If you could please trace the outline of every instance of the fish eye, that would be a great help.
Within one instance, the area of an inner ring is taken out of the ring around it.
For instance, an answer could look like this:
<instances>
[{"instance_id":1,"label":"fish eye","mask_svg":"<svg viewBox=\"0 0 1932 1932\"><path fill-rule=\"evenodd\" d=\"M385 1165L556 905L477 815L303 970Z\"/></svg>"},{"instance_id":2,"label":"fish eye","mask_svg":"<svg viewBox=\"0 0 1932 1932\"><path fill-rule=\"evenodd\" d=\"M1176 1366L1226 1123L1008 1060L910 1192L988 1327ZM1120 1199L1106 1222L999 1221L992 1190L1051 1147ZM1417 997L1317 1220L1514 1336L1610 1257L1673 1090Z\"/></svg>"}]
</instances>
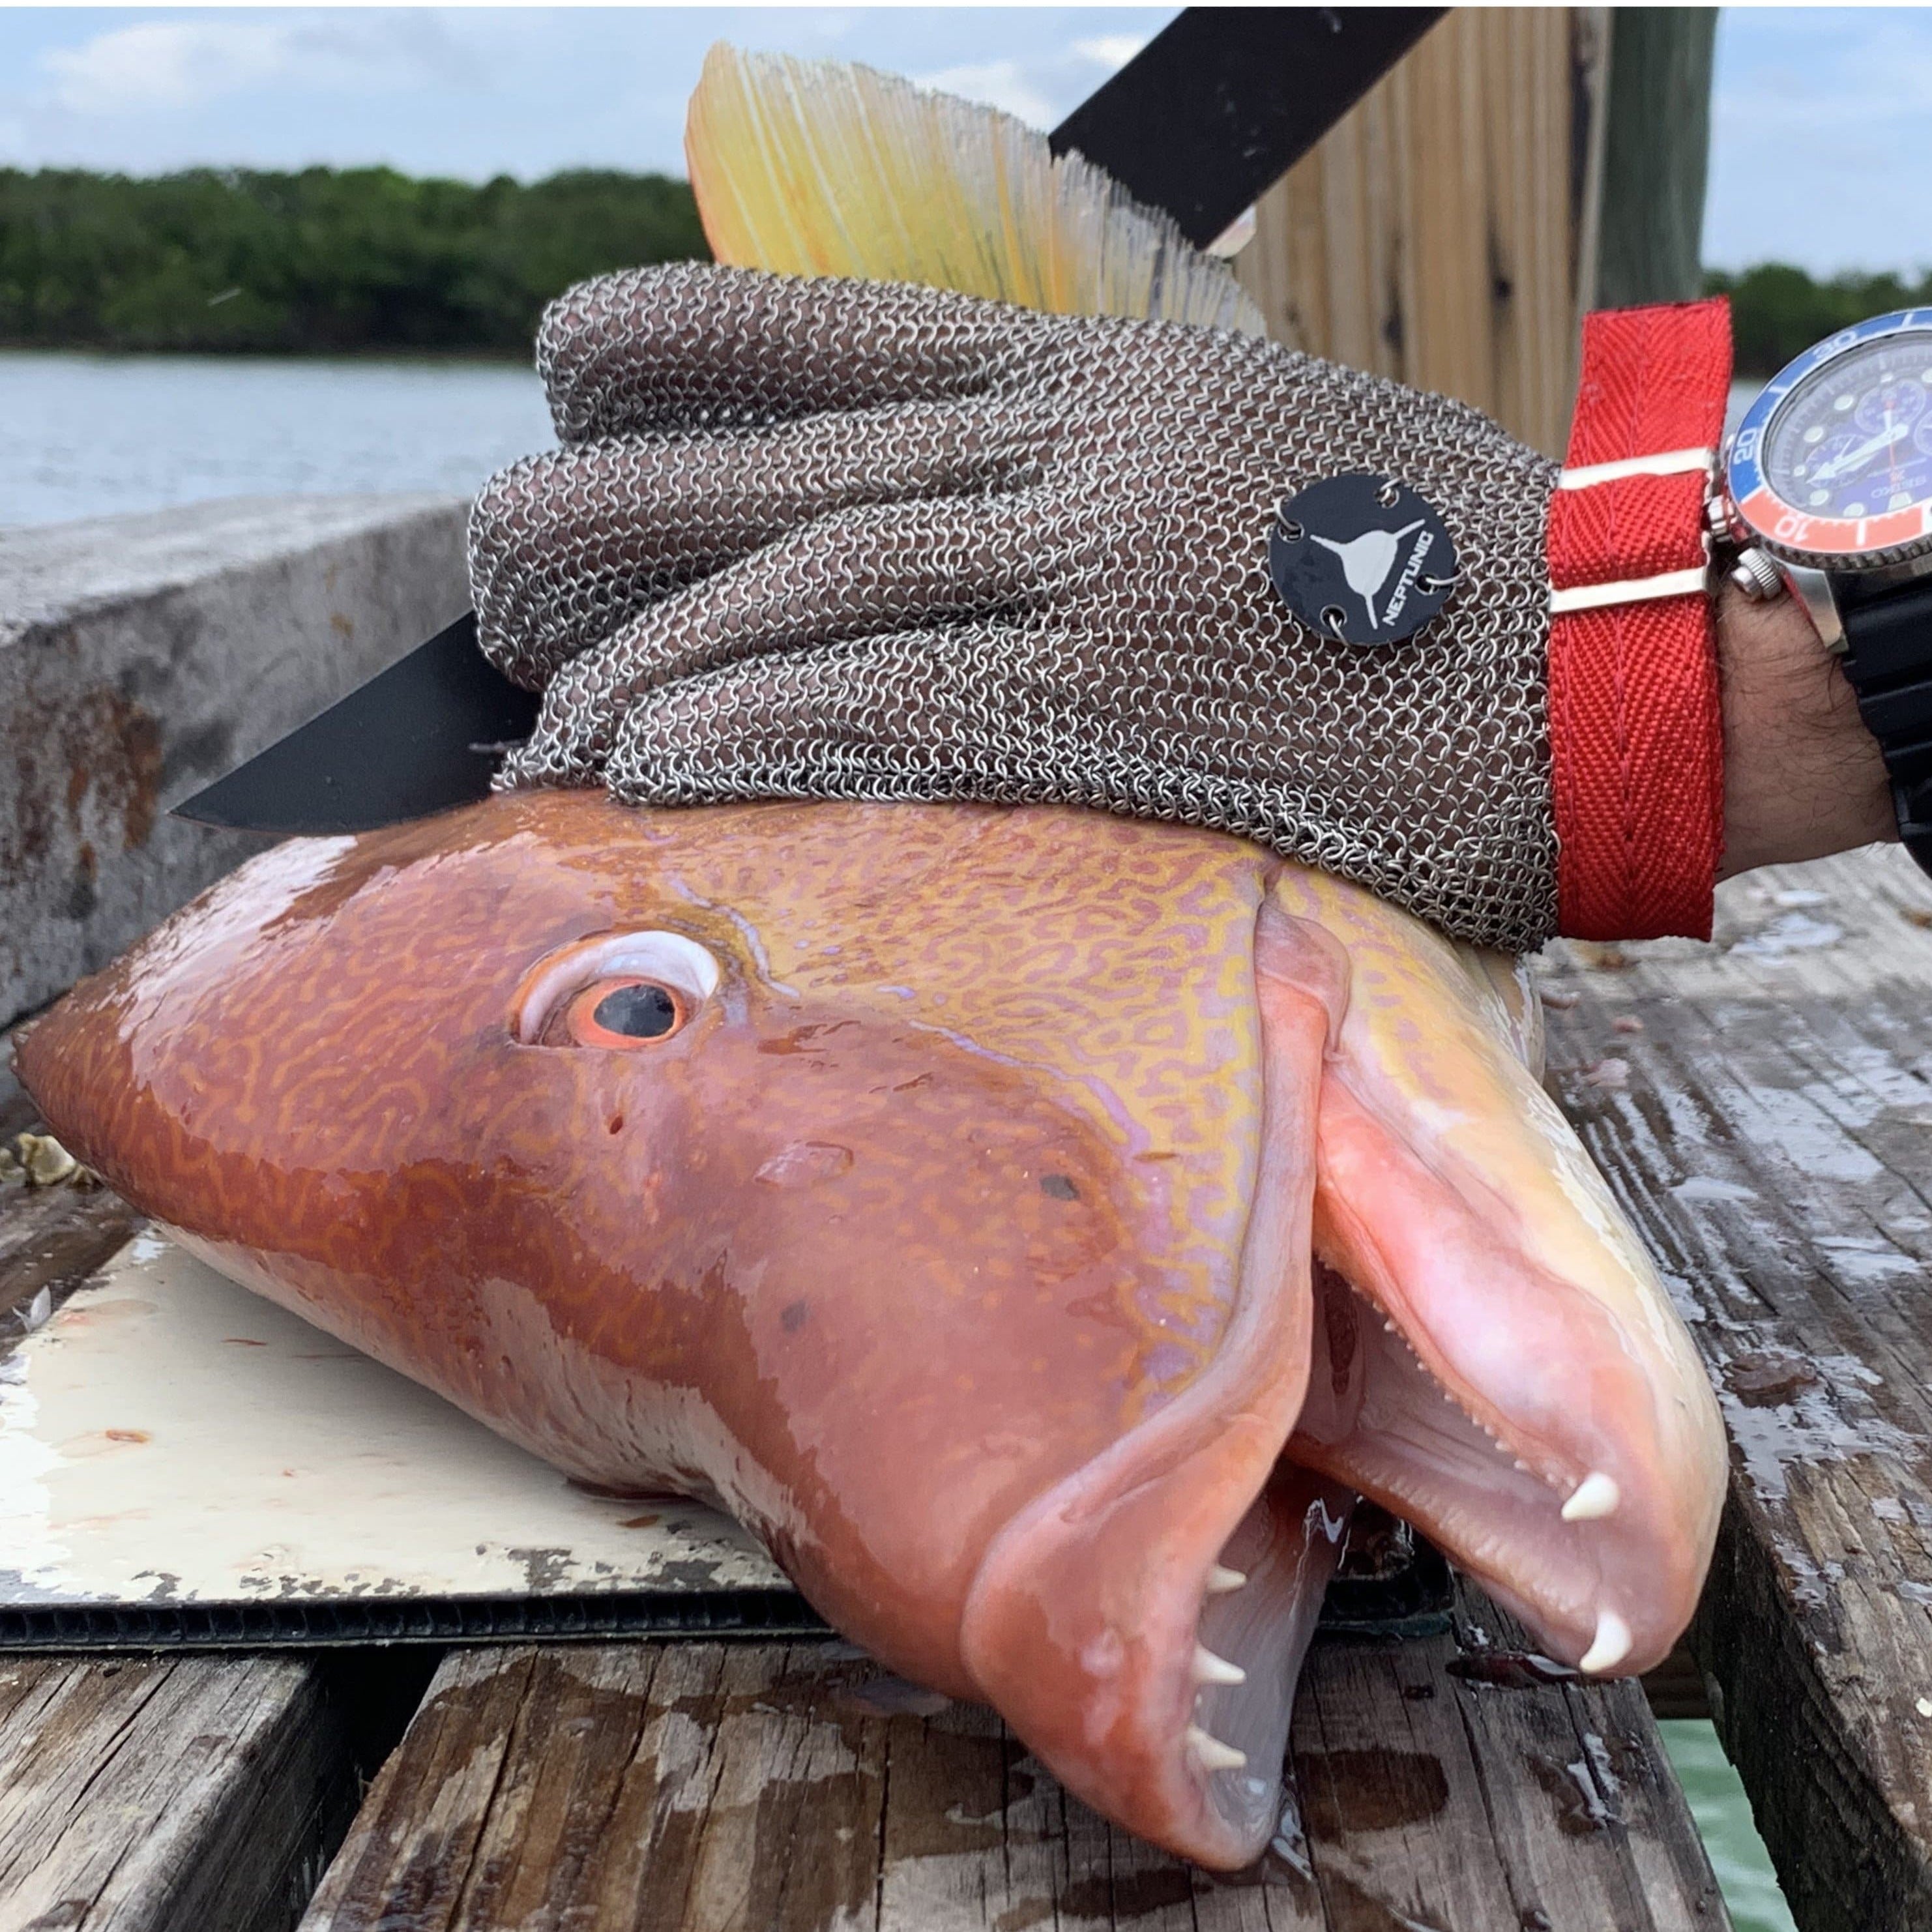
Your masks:
<instances>
[{"instance_id":1,"label":"fish eye","mask_svg":"<svg viewBox=\"0 0 1932 1932\"><path fill-rule=\"evenodd\" d=\"M706 949L682 934L662 931L606 933L571 943L543 957L526 973L512 1000L508 1024L512 1038L524 1045L633 1049L663 1042L677 1034L697 1016L720 982L719 962Z\"/></svg>"},{"instance_id":2,"label":"fish eye","mask_svg":"<svg viewBox=\"0 0 1932 1932\"><path fill-rule=\"evenodd\" d=\"M688 1017L686 1005L674 989L655 980L642 978L621 978L598 980L568 1001L545 1035L548 1042L560 1032L579 1046L633 1049L664 1040L682 1029Z\"/></svg>"}]
</instances>

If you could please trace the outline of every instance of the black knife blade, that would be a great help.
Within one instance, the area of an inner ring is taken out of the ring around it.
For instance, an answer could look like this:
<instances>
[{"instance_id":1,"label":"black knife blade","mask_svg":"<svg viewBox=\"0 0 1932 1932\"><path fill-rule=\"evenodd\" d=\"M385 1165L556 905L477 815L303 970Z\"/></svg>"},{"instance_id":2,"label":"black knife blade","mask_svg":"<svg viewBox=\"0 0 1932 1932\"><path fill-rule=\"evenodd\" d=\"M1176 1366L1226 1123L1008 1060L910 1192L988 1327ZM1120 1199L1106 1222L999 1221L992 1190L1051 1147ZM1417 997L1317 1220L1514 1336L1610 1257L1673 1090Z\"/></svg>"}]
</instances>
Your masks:
<instances>
[{"instance_id":1,"label":"black knife blade","mask_svg":"<svg viewBox=\"0 0 1932 1932\"><path fill-rule=\"evenodd\" d=\"M509 682L478 650L475 614L468 614L237 770L173 808L175 814L210 825L265 832L332 834L365 831L478 800L487 794L498 758L508 745L525 740L536 724L537 694Z\"/></svg>"},{"instance_id":2,"label":"black knife blade","mask_svg":"<svg viewBox=\"0 0 1932 1932\"><path fill-rule=\"evenodd\" d=\"M1187 8L1048 136L1054 152L1076 149L1147 202L1166 210L1197 244L1211 241L1333 125L1446 10L1439 8ZM221 827L283 833L331 834L366 830L475 801L487 795L499 751L534 728L536 696L509 682L479 652L471 613L212 785L172 808L173 815Z\"/></svg>"},{"instance_id":3,"label":"black knife blade","mask_svg":"<svg viewBox=\"0 0 1932 1932\"><path fill-rule=\"evenodd\" d=\"M1207 246L1318 141L1445 12L1443 8L1188 7L1048 135L1054 153L1077 151L1144 202L1170 214L1196 246Z\"/></svg>"}]
</instances>

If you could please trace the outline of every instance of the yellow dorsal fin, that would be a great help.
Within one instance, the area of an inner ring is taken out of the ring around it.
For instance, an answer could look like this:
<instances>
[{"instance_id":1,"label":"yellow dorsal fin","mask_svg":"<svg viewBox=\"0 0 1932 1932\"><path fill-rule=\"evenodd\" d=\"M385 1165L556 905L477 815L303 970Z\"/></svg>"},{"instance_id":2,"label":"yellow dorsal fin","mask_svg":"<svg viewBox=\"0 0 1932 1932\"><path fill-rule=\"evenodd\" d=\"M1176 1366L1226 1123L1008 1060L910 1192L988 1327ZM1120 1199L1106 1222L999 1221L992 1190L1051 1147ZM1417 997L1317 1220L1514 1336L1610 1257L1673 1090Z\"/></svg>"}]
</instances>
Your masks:
<instances>
[{"instance_id":1,"label":"yellow dorsal fin","mask_svg":"<svg viewBox=\"0 0 1932 1932\"><path fill-rule=\"evenodd\" d=\"M1222 264L1192 247L1171 218L1138 202L1109 176L1076 154L1053 157L1045 137L1012 117L854 64L740 52L721 43L711 48L688 109L686 142L688 168L706 235L718 261L785 273L919 282L1054 311L1162 319L1262 334L1259 310Z\"/></svg>"}]
</instances>

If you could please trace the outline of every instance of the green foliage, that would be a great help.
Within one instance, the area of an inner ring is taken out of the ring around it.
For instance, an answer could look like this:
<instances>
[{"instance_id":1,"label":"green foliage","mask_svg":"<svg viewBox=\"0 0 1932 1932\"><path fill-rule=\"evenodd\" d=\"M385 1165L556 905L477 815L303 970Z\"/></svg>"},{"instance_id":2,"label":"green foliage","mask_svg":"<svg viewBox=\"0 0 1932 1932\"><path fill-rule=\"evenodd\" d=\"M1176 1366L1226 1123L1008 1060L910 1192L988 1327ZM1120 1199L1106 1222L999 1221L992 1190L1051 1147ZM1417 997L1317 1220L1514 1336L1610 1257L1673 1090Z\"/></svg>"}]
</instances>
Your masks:
<instances>
[{"instance_id":1,"label":"green foliage","mask_svg":"<svg viewBox=\"0 0 1932 1932\"><path fill-rule=\"evenodd\" d=\"M255 352L453 351L526 356L542 305L575 280L609 268L707 255L689 186L662 176L578 170L526 185L504 176L482 184L409 177L387 169L310 169L295 173L203 170L153 178L0 169L0 343L16 346ZM1812 343L1864 316L1932 299L1932 275L1915 286L1893 275L1844 275L1820 284L1798 268L1774 263L1706 278L1707 288L1731 297L1738 374L1768 376Z\"/></svg>"},{"instance_id":2,"label":"green foliage","mask_svg":"<svg viewBox=\"0 0 1932 1932\"><path fill-rule=\"evenodd\" d=\"M1845 326L1888 311L1932 302L1932 276L1913 286L1894 274L1844 274L1820 284L1798 268L1772 262L1751 268L1735 276L1714 271L1705 276L1707 292L1727 294L1731 302L1736 370L1738 375L1770 377L1810 346Z\"/></svg>"},{"instance_id":3,"label":"green foliage","mask_svg":"<svg viewBox=\"0 0 1932 1932\"><path fill-rule=\"evenodd\" d=\"M0 342L22 346L287 352L410 350L527 354L542 305L575 280L610 268L707 255L689 186L665 176L580 170L526 185L503 177L482 184L410 178L387 169L311 169L294 173L200 170L155 178L0 170Z\"/></svg>"}]
</instances>

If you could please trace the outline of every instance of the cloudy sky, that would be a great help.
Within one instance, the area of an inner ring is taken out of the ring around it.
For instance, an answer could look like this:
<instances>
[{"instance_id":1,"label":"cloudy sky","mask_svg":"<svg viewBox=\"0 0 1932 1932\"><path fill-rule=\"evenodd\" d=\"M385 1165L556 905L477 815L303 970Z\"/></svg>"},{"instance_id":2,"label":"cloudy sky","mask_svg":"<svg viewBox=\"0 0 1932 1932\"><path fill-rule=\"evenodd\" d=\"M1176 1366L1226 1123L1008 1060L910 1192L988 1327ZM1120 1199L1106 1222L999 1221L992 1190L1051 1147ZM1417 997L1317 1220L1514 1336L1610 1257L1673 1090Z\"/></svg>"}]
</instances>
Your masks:
<instances>
[{"instance_id":1,"label":"cloudy sky","mask_svg":"<svg viewBox=\"0 0 1932 1932\"><path fill-rule=\"evenodd\" d=\"M384 161L416 172L532 177L574 164L678 170L682 105L710 40L859 58L999 104L1042 126L1054 122L1171 16L1174 9L1107 7L471 9L54 9L0 6L0 165L85 166L148 172L199 163L274 166ZM1730 267L1776 256L1814 268L1932 267L1932 9L1838 10L1726 8L1720 26L1706 259Z\"/></svg>"}]
</instances>

